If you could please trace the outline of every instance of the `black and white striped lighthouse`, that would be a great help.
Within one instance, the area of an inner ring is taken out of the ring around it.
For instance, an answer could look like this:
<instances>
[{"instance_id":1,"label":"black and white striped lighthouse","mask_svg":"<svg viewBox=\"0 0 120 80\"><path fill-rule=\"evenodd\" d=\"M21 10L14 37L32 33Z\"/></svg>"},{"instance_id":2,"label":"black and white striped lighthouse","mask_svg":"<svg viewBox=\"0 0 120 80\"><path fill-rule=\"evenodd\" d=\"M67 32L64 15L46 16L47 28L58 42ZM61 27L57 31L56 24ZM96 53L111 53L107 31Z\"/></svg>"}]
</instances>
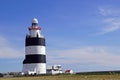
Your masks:
<instances>
[{"instance_id":1,"label":"black and white striped lighthouse","mask_svg":"<svg viewBox=\"0 0 120 80\"><path fill-rule=\"evenodd\" d=\"M25 58L23 62L23 67L22 72L25 74L46 74L46 54L45 43L45 39L41 34L41 29L38 25L38 21L35 17L32 21L32 25L33 26L29 27L29 35L26 35L25 44Z\"/></svg>"}]
</instances>

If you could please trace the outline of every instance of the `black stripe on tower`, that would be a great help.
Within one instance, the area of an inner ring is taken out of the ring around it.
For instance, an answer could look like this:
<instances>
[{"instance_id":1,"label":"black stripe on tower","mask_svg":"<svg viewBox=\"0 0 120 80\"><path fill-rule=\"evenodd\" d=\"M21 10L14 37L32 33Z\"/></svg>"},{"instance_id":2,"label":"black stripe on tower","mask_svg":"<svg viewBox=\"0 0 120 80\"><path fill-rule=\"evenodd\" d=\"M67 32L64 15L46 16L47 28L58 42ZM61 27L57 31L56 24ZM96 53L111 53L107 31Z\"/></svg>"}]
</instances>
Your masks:
<instances>
[{"instance_id":1,"label":"black stripe on tower","mask_svg":"<svg viewBox=\"0 0 120 80\"><path fill-rule=\"evenodd\" d=\"M46 63L46 55L35 54L33 55L26 55L25 57L25 61L24 59L23 64L32 63Z\"/></svg>"},{"instance_id":2,"label":"black stripe on tower","mask_svg":"<svg viewBox=\"0 0 120 80\"><path fill-rule=\"evenodd\" d=\"M45 46L45 38L33 37L26 37L26 41L25 46L35 46L40 45L41 46Z\"/></svg>"}]
</instances>

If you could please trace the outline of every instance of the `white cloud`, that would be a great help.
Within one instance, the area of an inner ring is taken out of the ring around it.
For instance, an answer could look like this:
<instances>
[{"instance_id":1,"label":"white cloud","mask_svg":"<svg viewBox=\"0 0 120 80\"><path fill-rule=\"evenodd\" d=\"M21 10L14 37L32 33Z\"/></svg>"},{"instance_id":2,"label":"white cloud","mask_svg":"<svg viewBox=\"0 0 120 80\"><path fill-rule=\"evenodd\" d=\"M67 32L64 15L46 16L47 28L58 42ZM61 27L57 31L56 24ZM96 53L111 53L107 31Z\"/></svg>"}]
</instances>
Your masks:
<instances>
[{"instance_id":1,"label":"white cloud","mask_svg":"<svg viewBox=\"0 0 120 80\"><path fill-rule=\"evenodd\" d=\"M23 54L22 50L18 50L13 47L10 45L9 44L8 40L7 39L0 35L0 58L19 58L23 57L23 56L22 52Z\"/></svg>"},{"instance_id":2,"label":"white cloud","mask_svg":"<svg viewBox=\"0 0 120 80\"><path fill-rule=\"evenodd\" d=\"M116 16L116 14L119 15L120 14L120 10L119 9L115 9L111 7L99 7L98 10L99 10L99 14L103 16Z\"/></svg>"},{"instance_id":3,"label":"white cloud","mask_svg":"<svg viewBox=\"0 0 120 80\"><path fill-rule=\"evenodd\" d=\"M99 12L101 16L102 15L103 18L104 16L103 23L104 26L102 26L101 32L97 33L98 35L102 35L108 33L116 31L120 29L120 18L119 13L120 15L120 10L116 9L108 8L110 7L105 8L101 7L103 8L99 8Z\"/></svg>"},{"instance_id":4,"label":"white cloud","mask_svg":"<svg viewBox=\"0 0 120 80\"><path fill-rule=\"evenodd\" d=\"M103 8L99 8L99 13L104 16L109 15L107 14L111 14L111 11L110 10L106 10Z\"/></svg>"},{"instance_id":5,"label":"white cloud","mask_svg":"<svg viewBox=\"0 0 120 80\"><path fill-rule=\"evenodd\" d=\"M93 64L100 65L105 65L114 66L112 65L118 66L118 65L120 66L119 62L120 58L120 54L118 54L116 53L120 53L119 49L117 52L117 48L115 51L115 48L106 47L102 47L101 45L101 47L95 46L89 46L87 47L82 47L75 49L62 50L60 51L61 50L51 51L49 52L47 57L49 62L47 63L60 64L85 64L85 65L89 64L93 65L91 64L95 65ZM115 52L116 54L114 54Z\"/></svg>"},{"instance_id":6,"label":"white cloud","mask_svg":"<svg viewBox=\"0 0 120 80\"><path fill-rule=\"evenodd\" d=\"M106 26L102 29L103 31L103 33L107 33L116 31L120 29L120 20L115 18L108 18L104 20L104 23L108 26Z\"/></svg>"}]
</instances>

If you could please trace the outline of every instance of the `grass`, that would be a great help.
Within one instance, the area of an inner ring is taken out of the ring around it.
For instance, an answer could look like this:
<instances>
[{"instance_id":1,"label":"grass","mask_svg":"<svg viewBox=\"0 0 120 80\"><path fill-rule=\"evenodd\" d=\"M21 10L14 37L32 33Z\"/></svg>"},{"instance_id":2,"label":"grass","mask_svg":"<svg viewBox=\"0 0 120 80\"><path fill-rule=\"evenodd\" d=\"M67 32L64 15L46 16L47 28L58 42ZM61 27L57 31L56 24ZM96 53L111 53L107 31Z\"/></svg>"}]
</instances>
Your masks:
<instances>
[{"instance_id":1,"label":"grass","mask_svg":"<svg viewBox=\"0 0 120 80\"><path fill-rule=\"evenodd\" d=\"M6 78L0 78L0 80L120 80L120 75L55 75L51 76L34 76L20 77Z\"/></svg>"}]
</instances>

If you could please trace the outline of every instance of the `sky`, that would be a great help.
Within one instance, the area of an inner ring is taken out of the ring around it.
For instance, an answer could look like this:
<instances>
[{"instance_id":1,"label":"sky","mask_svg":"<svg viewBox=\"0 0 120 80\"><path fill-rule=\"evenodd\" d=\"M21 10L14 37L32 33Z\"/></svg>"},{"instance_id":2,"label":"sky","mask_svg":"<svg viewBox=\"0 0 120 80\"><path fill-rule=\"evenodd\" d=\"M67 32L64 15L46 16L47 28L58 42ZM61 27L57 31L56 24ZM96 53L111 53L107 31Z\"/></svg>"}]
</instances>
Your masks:
<instances>
[{"instance_id":1,"label":"sky","mask_svg":"<svg viewBox=\"0 0 120 80\"><path fill-rule=\"evenodd\" d=\"M27 28L31 26L31 22L34 17L38 19L39 23L39 25L42 29L42 34L46 39L46 48L47 66L49 65L53 65L57 64L62 65L63 70L70 69L71 69L75 72L97 71L118 70L120 70L120 36L119 38L120 30L120 0L0 0L0 72L15 72L22 71L22 63L24 59L25 55L25 37L29 32Z\"/></svg>"}]
</instances>

